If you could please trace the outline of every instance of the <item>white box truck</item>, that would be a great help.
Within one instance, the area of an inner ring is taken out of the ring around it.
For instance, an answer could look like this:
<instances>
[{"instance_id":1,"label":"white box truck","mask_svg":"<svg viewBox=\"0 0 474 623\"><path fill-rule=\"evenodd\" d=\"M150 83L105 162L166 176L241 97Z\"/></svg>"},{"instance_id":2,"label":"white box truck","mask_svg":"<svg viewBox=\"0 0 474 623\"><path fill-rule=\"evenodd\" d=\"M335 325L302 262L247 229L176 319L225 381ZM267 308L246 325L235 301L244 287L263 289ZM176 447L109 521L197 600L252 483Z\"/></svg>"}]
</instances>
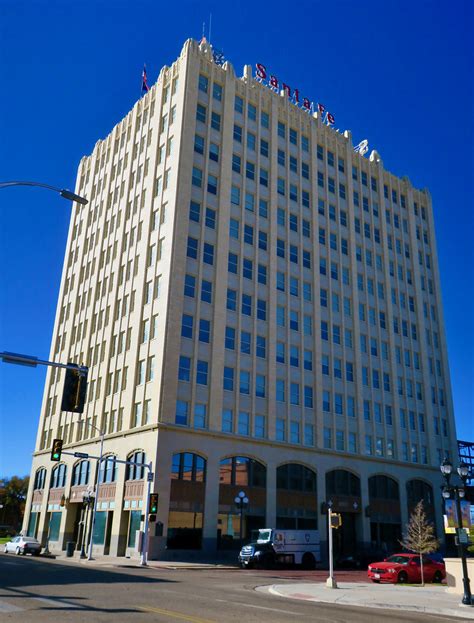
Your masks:
<instances>
[{"instance_id":1,"label":"white box truck","mask_svg":"<svg viewBox=\"0 0 474 623\"><path fill-rule=\"evenodd\" d=\"M257 538L241 549L238 559L242 568L260 567L265 568L272 568L279 564L292 565L301 565L306 569L314 569L317 562L321 561L319 530L282 530L266 528L258 530Z\"/></svg>"}]
</instances>

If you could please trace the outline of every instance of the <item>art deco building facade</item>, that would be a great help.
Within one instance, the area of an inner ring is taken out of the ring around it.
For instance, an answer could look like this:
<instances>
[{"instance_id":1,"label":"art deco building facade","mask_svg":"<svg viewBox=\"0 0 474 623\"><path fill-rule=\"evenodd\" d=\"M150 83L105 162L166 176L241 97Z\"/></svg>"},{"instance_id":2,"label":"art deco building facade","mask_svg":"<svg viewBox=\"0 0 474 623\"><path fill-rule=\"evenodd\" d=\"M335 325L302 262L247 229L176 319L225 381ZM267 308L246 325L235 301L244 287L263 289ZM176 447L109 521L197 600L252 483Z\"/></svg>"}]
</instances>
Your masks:
<instances>
[{"instance_id":1,"label":"art deco building facade","mask_svg":"<svg viewBox=\"0 0 474 623\"><path fill-rule=\"evenodd\" d=\"M223 549L237 541L241 524L233 499L243 489L250 501L244 521L244 534L257 527L318 528L326 534L325 502L330 499L344 520L335 545L346 553L362 543L394 544L414 505L422 497L442 534L438 464L447 453L456 456L456 441L431 200L429 194L386 171L376 151L367 158L354 151L350 132L340 133L324 124L320 114L301 108L254 77L250 66L237 78L230 63L216 64L209 44L188 39L174 65L162 69L156 84L80 165L75 191L89 199L87 207L73 207L51 351L53 361L84 363L90 367L87 403L83 417L60 410L64 374L53 369L47 375L24 528L58 548L81 537L82 493L95 482L96 462L64 455L60 464L49 461L52 438L63 438L65 451L98 454L98 429L106 432L95 536L96 550L120 556L134 551L136 530L142 528L146 497L143 469L113 463L113 458L153 461L153 490L159 493L157 521L150 524L150 555L163 557L175 548Z\"/></svg>"}]
</instances>

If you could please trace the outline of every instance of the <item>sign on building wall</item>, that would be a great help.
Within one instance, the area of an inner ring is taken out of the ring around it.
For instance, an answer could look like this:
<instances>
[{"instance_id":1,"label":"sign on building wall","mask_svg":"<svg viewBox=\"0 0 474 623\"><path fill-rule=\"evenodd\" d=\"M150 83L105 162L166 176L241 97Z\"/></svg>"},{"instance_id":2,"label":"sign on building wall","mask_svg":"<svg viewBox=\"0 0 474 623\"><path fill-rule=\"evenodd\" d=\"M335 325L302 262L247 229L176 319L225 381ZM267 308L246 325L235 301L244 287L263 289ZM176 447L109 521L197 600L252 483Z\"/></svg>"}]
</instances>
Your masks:
<instances>
[{"instance_id":1,"label":"sign on building wall","mask_svg":"<svg viewBox=\"0 0 474 623\"><path fill-rule=\"evenodd\" d=\"M309 112L314 112L316 109L320 114L323 122L331 126L335 124L335 118L333 114L326 110L325 105L319 102L315 103L308 98L300 95L299 89L293 88L288 84L279 80L275 75L269 73L264 65L260 63L256 63L256 79L277 93L284 92L293 104Z\"/></svg>"}]
</instances>

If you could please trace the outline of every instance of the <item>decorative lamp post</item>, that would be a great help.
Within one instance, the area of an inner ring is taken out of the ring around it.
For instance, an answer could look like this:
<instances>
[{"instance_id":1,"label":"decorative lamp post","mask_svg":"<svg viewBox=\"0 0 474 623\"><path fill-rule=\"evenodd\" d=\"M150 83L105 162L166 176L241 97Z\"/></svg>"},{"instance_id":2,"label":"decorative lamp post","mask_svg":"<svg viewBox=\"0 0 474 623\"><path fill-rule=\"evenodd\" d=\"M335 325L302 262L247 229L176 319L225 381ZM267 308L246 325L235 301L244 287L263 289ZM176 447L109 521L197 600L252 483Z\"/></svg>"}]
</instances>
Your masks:
<instances>
[{"instance_id":1,"label":"decorative lamp post","mask_svg":"<svg viewBox=\"0 0 474 623\"><path fill-rule=\"evenodd\" d=\"M243 517L245 508L249 505L249 500L244 491L240 491L234 499L235 504L239 511L240 515L240 545L242 548L243 532Z\"/></svg>"},{"instance_id":2,"label":"decorative lamp post","mask_svg":"<svg viewBox=\"0 0 474 623\"><path fill-rule=\"evenodd\" d=\"M89 489L88 489L82 493L83 504L82 525L81 550L80 555L80 559L85 559L87 558L85 550L86 535L87 531L88 515L89 515L88 511L94 499L93 492Z\"/></svg>"},{"instance_id":3,"label":"decorative lamp post","mask_svg":"<svg viewBox=\"0 0 474 623\"><path fill-rule=\"evenodd\" d=\"M462 482L462 486L452 485L450 481L453 471L453 465L446 457L441 464L440 469L445 480L445 485L442 491L442 495L445 501L449 499L453 496L455 501L456 509L456 525L458 554L462 561L463 583L464 592L462 602L465 605L473 606L473 602L470 587L470 580L468 574L465 545L463 541L466 535L463 529L463 521L461 507L461 500L465 495L465 490L466 482L470 475L468 466L462 460L457 469L457 472Z\"/></svg>"}]
</instances>

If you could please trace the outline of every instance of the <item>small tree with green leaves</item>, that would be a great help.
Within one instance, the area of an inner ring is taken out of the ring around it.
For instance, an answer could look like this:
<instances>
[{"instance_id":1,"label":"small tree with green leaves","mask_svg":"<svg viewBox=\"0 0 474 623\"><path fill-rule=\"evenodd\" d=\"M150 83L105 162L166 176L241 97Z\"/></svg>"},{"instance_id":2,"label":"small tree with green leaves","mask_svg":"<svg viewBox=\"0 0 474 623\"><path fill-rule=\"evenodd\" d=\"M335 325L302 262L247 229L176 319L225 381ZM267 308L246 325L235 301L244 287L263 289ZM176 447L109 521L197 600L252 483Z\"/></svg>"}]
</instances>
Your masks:
<instances>
[{"instance_id":1,"label":"small tree with green leaves","mask_svg":"<svg viewBox=\"0 0 474 623\"><path fill-rule=\"evenodd\" d=\"M434 526L428 520L425 514L423 500L420 500L411 514L406 533L400 543L404 548L418 554L420 559L421 577L421 584L424 586L423 554L428 554L437 550L439 546L439 540L435 537Z\"/></svg>"}]
</instances>

